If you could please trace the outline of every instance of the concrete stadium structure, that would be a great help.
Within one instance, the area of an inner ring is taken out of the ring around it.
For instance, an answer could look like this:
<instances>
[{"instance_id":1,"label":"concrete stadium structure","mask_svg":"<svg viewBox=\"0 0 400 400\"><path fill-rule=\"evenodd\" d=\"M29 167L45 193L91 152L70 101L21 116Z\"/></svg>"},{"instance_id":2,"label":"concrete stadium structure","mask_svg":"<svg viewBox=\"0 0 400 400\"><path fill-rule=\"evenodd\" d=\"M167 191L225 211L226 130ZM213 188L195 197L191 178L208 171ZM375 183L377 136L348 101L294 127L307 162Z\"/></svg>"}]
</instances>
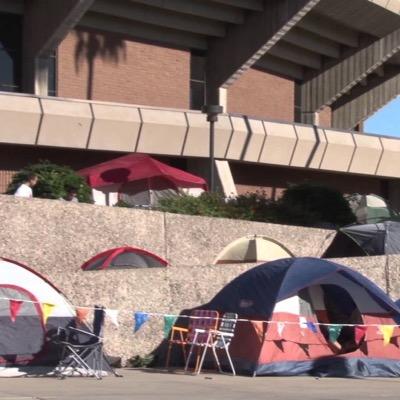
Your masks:
<instances>
[{"instance_id":1,"label":"concrete stadium structure","mask_svg":"<svg viewBox=\"0 0 400 400\"><path fill-rule=\"evenodd\" d=\"M27 163L46 159L80 168L134 151L152 154L174 165L208 177L209 126L205 115L199 111L203 104L221 104L225 110L216 123L215 153L218 176L226 194L263 189L274 198L290 183L308 180L327 183L344 192L376 193L389 199L393 205L400 207L400 139L362 133L363 121L400 93L400 0L71 0L0 0L0 122L0 192L4 191L12 175Z\"/></svg>"}]
</instances>

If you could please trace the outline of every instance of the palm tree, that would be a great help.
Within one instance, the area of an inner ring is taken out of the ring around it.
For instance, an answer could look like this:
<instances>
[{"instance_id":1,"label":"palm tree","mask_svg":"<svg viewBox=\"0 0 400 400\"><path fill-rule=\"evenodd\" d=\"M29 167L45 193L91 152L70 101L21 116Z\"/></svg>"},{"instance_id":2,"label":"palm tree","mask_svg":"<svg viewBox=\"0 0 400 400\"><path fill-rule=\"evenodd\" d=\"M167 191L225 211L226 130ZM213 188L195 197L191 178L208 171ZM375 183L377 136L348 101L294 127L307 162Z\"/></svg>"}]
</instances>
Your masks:
<instances>
[{"instance_id":1,"label":"palm tree","mask_svg":"<svg viewBox=\"0 0 400 400\"><path fill-rule=\"evenodd\" d=\"M77 42L75 49L75 69L78 73L81 64L86 60L88 67L88 74L86 98L89 100L93 100L93 88L95 60L98 56L99 57L117 64L122 56L125 61L126 57L126 45L124 40L120 37L108 35L102 35L95 32L85 32L80 30L76 30Z\"/></svg>"}]
</instances>

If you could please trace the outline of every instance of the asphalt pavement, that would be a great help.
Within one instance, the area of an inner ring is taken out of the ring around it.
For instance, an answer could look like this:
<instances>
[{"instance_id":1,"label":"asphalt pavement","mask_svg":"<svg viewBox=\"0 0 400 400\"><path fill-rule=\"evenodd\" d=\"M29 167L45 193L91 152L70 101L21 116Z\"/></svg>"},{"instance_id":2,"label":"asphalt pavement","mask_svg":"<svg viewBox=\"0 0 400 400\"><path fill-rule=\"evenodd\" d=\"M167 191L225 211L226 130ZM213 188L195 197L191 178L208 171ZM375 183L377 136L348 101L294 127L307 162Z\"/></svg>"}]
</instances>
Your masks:
<instances>
[{"instance_id":1,"label":"asphalt pavement","mask_svg":"<svg viewBox=\"0 0 400 400\"><path fill-rule=\"evenodd\" d=\"M122 378L110 376L99 381L92 378L73 377L62 380L55 378L34 377L0 378L0 400L51 400L55 399L82 400L106 399L127 400L137 399L152 400L188 399L193 400L211 400L215 399L244 400L272 399L277 400L299 400L303 399L320 400L370 400L382 399L391 400L400 400L400 379L389 378L383 379L352 379L297 377L234 377L225 375L204 373L198 376L186 375L181 372L170 373L152 370L125 370L119 371L123 374Z\"/></svg>"}]
</instances>

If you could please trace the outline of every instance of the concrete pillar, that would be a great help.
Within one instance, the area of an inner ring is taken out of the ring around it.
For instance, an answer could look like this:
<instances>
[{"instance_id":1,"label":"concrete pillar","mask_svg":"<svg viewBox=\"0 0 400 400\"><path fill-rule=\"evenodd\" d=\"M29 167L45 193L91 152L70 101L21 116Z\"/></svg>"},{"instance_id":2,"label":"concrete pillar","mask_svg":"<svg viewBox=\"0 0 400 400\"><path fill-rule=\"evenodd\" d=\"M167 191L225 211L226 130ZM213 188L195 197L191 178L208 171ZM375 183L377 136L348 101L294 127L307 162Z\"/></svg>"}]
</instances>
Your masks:
<instances>
[{"instance_id":1,"label":"concrete pillar","mask_svg":"<svg viewBox=\"0 0 400 400\"><path fill-rule=\"evenodd\" d=\"M34 58L24 58L22 68L23 72L22 87L23 92L30 93L38 95L47 96L48 94L48 89L49 63L49 57L36 57Z\"/></svg>"},{"instance_id":2,"label":"concrete pillar","mask_svg":"<svg viewBox=\"0 0 400 400\"><path fill-rule=\"evenodd\" d=\"M59 44L73 27L74 27L89 8L93 4L94 0L65 0L61 1L47 0L31 0L25 1L24 12L23 37L23 43L22 88L24 92L40 95L48 95L48 89L49 56L56 50Z\"/></svg>"},{"instance_id":3,"label":"concrete pillar","mask_svg":"<svg viewBox=\"0 0 400 400\"><path fill-rule=\"evenodd\" d=\"M225 160L215 160L216 178L216 191L223 193L227 197L232 197L237 195L236 187L233 178L230 167L229 162ZM209 171L210 167L209 164L209 160L205 158L191 158L187 160L187 168L189 172L202 177L207 180L210 174Z\"/></svg>"},{"instance_id":4,"label":"concrete pillar","mask_svg":"<svg viewBox=\"0 0 400 400\"><path fill-rule=\"evenodd\" d=\"M301 117L301 123L312 125L318 125L319 123L319 117L318 112L302 112Z\"/></svg>"},{"instance_id":5,"label":"concrete pillar","mask_svg":"<svg viewBox=\"0 0 400 400\"><path fill-rule=\"evenodd\" d=\"M400 211L400 179L398 180L393 180L389 181L388 190L388 200L391 208L392 208L397 211Z\"/></svg>"},{"instance_id":6,"label":"concrete pillar","mask_svg":"<svg viewBox=\"0 0 400 400\"><path fill-rule=\"evenodd\" d=\"M225 113L227 112L227 108L228 90L225 88L220 88L219 91L219 106L220 104L223 108L223 112Z\"/></svg>"}]
</instances>

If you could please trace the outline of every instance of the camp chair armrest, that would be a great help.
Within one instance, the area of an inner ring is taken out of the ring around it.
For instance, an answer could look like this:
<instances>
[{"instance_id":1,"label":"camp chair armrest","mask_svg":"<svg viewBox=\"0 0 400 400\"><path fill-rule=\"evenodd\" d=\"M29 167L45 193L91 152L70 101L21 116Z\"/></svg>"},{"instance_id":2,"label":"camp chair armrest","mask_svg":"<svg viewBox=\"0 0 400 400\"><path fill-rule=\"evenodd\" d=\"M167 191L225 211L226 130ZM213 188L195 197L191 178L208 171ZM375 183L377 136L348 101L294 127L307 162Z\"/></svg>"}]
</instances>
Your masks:
<instances>
[{"instance_id":1,"label":"camp chair armrest","mask_svg":"<svg viewBox=\"0 0 400 400\"><path fill-rule=\"evenodd\" d=\"M208 330L197 328L195 329L195 333L206 333L207 331Z\"/></svg>"},{"instance_id":2,"label":"camp chair armrest","mask_svg":"<svg viewBox=\"0 0 400 400\"><path fill-rule=\"evenodd\" d=\"M77 328L71 327L67 328L72 331L80 333L93 337L100 339L101 339L100 337L90 332L85 331Z\"/></svg>"},{"instance_id":3,"label":"camp chair armrest","mask_svg":"<svg viewBox=\"0 0 400 400\"><path fill-rule=\"evenodd\" d=\"M62 333L66 333L66 328L60 327L58 327L57 330L57 334L59 337Z\"/></svg>"},{"instance_id":4,"label":"camp chair armrest","mask_svg":"<svg viewBox=\"0 0 400 400\"><path fill-rule=\"evenodd\" d=\"M210 331L213 333L213 334L221 336L232 337L234 336L234 333L225 332L217 331L219 330Z\"/></svg>"},{"instance_id":5,"label":"camp chair armrest","mask_svg":"<svg viewBox=\"0 0 400 400\"><path fill-rule=\"evenodd\" d=\"M189 330L187 328L179 327L174 327L176 326L172 327L172 331L175 331L187 333Z\"/></svg>"}]
</instances>

